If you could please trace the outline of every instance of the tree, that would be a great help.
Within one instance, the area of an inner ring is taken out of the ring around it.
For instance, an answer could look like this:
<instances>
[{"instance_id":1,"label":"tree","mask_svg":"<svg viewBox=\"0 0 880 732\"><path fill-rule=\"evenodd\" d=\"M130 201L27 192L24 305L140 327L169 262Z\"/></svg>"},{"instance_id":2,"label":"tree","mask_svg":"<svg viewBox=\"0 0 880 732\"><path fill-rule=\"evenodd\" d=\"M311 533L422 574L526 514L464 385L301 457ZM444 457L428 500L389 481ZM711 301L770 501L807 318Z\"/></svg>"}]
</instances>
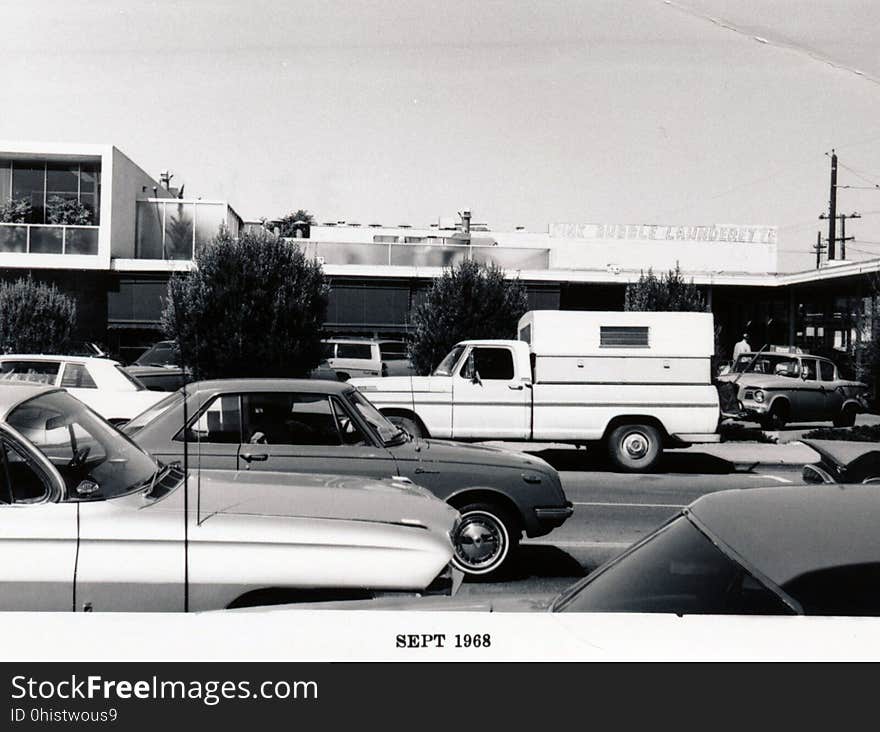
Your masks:
<instances>
[{"instance_id":1,"label":"tree","mask_svg":"<svg viewBox=\"0 0 880 732\"><path fill-rule=\"evenodd\" d=\"M169 282L166 304L162 314L162 325L167 337L176 340L184 364L199 378L304 376L318 364L321 356L321 330L327 307L328 289L320 264L306 258L299 248L265 233L245 233L236 239L224 227L210 244L194 255L195 268L192 272L174 275Z\"/></svg>"},{"instance_id":2,"label":"tree","mask_svg":"<svg viewBox=\"0 0 880 732\"><path fill-rule=\"evenodd\" d=\"M76 321L76 306L73 299L59 291L56 286L38 282L30 278L22 278L15 281L0 283L0 349L4 353L41 353L60 354L66 352Z\"/></svg>"},{"instance_id":3,"label":"tree","mask_svg":"<svg viewBox=\"0 0 880 732\"><path fill-rule=\"evenodd\" d=\"M19 199L10 199L0 203L0 223L26 223L32 212L32 205L27 199L21 198Z\"/></svg>"},{"instance_id":4,"label":"tree","mask_svg":"<svg viewBox=\"0 0 880 732\"><path fill-rule=\"evenodd\" d=\"M448 269L434 282L425 299L414 311L412 318L414 329L408 348L410 358L416 371L421 374L430 373L448 352L454 344L464 339L497 338L512 338L516 336L516 324L529 307L525 287L517 280L507 280L502 269L494 265L488 265L465 259L454 267Z\"/></svg>"},{"instance_id":5,"label":"tree","mask_svg":"<svg viewBox=\"0 0 880 732\"><path fill-rule=\"evenodd\" d=\"M296 229L295 224L304 222L310 226L314 223L314 216L304 209L300 209L290 213L279 220L279 234L281 237L296 238Z\"/></svg>"},{"instance_id":6,"label":"tree","mask_svg":"<svg viewBox=\"0 0 880 732\"><path fill-rule=\"evenodd\" d=\"M641 273L638 281L627 285L624 309L628 311L709 311L708 306L691 279L690 283L683 278L678 262L676 267L657 278L652 269Z\"/></svg>"},{"instance_id":7,"label":"tree","mask_svg":"<svg viewBox=\"0 0 880 732\"><path fill-rule=\"evenodd\" d=\"M59 196L52 196L47 201L47 222L51 224L60 225L88 225L92 223L92 213L86 206L77 200L63 198Z\"/></svg>"}]
</instances>

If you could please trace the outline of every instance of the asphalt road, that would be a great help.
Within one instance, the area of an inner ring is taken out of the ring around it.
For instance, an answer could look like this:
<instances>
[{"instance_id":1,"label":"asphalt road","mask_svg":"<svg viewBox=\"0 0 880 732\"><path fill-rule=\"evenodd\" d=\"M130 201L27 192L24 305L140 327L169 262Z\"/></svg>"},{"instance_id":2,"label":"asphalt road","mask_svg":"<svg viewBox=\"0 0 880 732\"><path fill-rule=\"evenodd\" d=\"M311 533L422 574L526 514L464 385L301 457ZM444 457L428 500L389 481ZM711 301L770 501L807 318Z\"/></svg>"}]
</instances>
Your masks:
<instances>
[{"instance_id":1,"label":"asphalt road","mask_svg":"<svg viewBox=\"0 0 880 732\"><path fill-rule=\"evenodd\" d=\"M766 486L800 482L800 471L777 468L738 473L731 464L705 456L668 453L660 473L628 475L611 472L601 464L592 462L583 451L561 449L538 452L559 470L567 496L574 504L574 514L563 526L543 537L524 541L514 565L505 577L492 582L467 581L458 592L463 596L519 595L537 597L557 593L656 528L687 504L706 493L735 488L759 489Z\"/></svg>"}]
</instances>

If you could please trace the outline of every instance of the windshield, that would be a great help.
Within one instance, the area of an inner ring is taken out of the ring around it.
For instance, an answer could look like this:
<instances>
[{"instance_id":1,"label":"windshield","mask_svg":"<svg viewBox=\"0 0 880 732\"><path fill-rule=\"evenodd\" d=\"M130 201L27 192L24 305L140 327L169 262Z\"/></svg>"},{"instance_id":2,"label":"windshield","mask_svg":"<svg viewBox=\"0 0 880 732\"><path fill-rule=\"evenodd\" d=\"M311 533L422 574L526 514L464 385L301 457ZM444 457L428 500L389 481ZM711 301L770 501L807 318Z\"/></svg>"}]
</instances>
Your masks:
<instances>
[{"instance_id":1,"label":"windshield","mask_svg":"<svg viewBox=\"0 0 880 732\"><path fill-rule=\"evenodd\" d=\"M135 360L134 364L145 366L159 366L178 365L179 360L176 347L174 341L162 341L155 344Z\"/></svg>"},{"instance_id":2,"label":"windshield","mask_svg":"<svg viewBox=\"0 0 880 732\"><path fill-rule=\"evenodd\" d=\"M775 594L719 549L686 516L679 516L617 560L594 574L565 594L555 603L554 610L565 612L628 612L694 614L789 614L793 611Z\"/></svg>"},{"instance_id":3,"label":"windshield","mask_svg":"<svg viewBox=\"0 0 880 732\"><path fill-rule=\"evenodd\" d=\"M133 435L139 431L148 424L169 410L183 402L183 390L178 390L157 402L133 418L123 426L122 431L128 435Z\"/></svg>"},{"instance_id":4,"label":"windshield","mask_svg":"<svg viewBox=\"0 0 880 732\"><path fill-rule=\"evenodd\" d=\"M752 355L742 355L737 359L733 370L738 373L756 373L797 377L799 373L798 359L790 356L771 354L762 354L756 357Z\"/></svg>"},{"instance_id":5,"label":"windshield","mask_svg":"<svg viewBox=\"0 0 880 732\"><path fill-rule=\"evenodd\" d=\"M373 428L378 434L383 443L387 445L405 441L406 433L387 419L382 413L359 392L355 390L346 394L347 400Z\"/></svg>"},{"instance_id":6,"label":"windshield","mask_svg":"<svg viewBox=\"0 0 880 732\"><path fill-rule=\"evenodd\" d=\"M451 376L453 369L460 358L466 347L462 345L456 345L447 355L436 368L432 374L436 376Z\"/></svg>"},{"instance_id":7,"label":"windshield","mask_svg":"<svg viewBox=\"0 0 880 732\"><path fill-rule=\"evenodd\" d=\"M49 392L24 402L10 413L6 421L45 454L58 470L65 481L69 497L76 499L100 500L121 496L149 485L158 470L158 464L125 436L75 398L64 392ZM77 489L85 482L91 482L87 493Z\"/></svg>"}]
</instances>

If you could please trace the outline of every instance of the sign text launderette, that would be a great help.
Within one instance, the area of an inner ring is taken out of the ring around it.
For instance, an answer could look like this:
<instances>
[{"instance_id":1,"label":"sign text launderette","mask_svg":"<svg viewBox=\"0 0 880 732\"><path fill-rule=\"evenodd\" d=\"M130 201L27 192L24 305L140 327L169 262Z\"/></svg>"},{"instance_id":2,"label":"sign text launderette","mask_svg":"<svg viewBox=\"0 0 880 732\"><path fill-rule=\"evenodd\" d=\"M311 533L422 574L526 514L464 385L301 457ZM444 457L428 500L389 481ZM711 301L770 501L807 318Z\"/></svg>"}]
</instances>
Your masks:
<instances>
[{"instance_id":1,"label":"sign text launderette","mask_svg":"<svg viewBox=\"0 0 880 732\"><path fill-rule=\"evenodd\" d=\"M712 225L685 226L661 225L580 224L570 223L556 223L549 226L549 235L554 238L577 239L611 239L657 241L735 242L773 244L777 243L777 227L761 226Z\"/></svg>"}]
</instances>

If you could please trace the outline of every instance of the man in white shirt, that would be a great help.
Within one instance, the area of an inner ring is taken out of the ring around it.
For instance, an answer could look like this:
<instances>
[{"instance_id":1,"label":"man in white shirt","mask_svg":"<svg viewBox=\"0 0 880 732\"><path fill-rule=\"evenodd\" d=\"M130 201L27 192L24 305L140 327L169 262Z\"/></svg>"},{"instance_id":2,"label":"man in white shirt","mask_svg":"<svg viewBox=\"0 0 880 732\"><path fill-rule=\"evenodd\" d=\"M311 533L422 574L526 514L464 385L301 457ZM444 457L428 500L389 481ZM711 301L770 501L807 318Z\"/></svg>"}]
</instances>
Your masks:
<instances>
[{"instance_id":1,"label":"man in white shirt","mask_svg":"<svg viewBox=\"0 0 880 732\"><path fill-rule=\"evenodd\" d=\"M747 340L747 333L743 333L742 340L736 343L733 349L733 360L735 364L741 354L751 352L751 347Z\"/></svg>"}]
</instances>

